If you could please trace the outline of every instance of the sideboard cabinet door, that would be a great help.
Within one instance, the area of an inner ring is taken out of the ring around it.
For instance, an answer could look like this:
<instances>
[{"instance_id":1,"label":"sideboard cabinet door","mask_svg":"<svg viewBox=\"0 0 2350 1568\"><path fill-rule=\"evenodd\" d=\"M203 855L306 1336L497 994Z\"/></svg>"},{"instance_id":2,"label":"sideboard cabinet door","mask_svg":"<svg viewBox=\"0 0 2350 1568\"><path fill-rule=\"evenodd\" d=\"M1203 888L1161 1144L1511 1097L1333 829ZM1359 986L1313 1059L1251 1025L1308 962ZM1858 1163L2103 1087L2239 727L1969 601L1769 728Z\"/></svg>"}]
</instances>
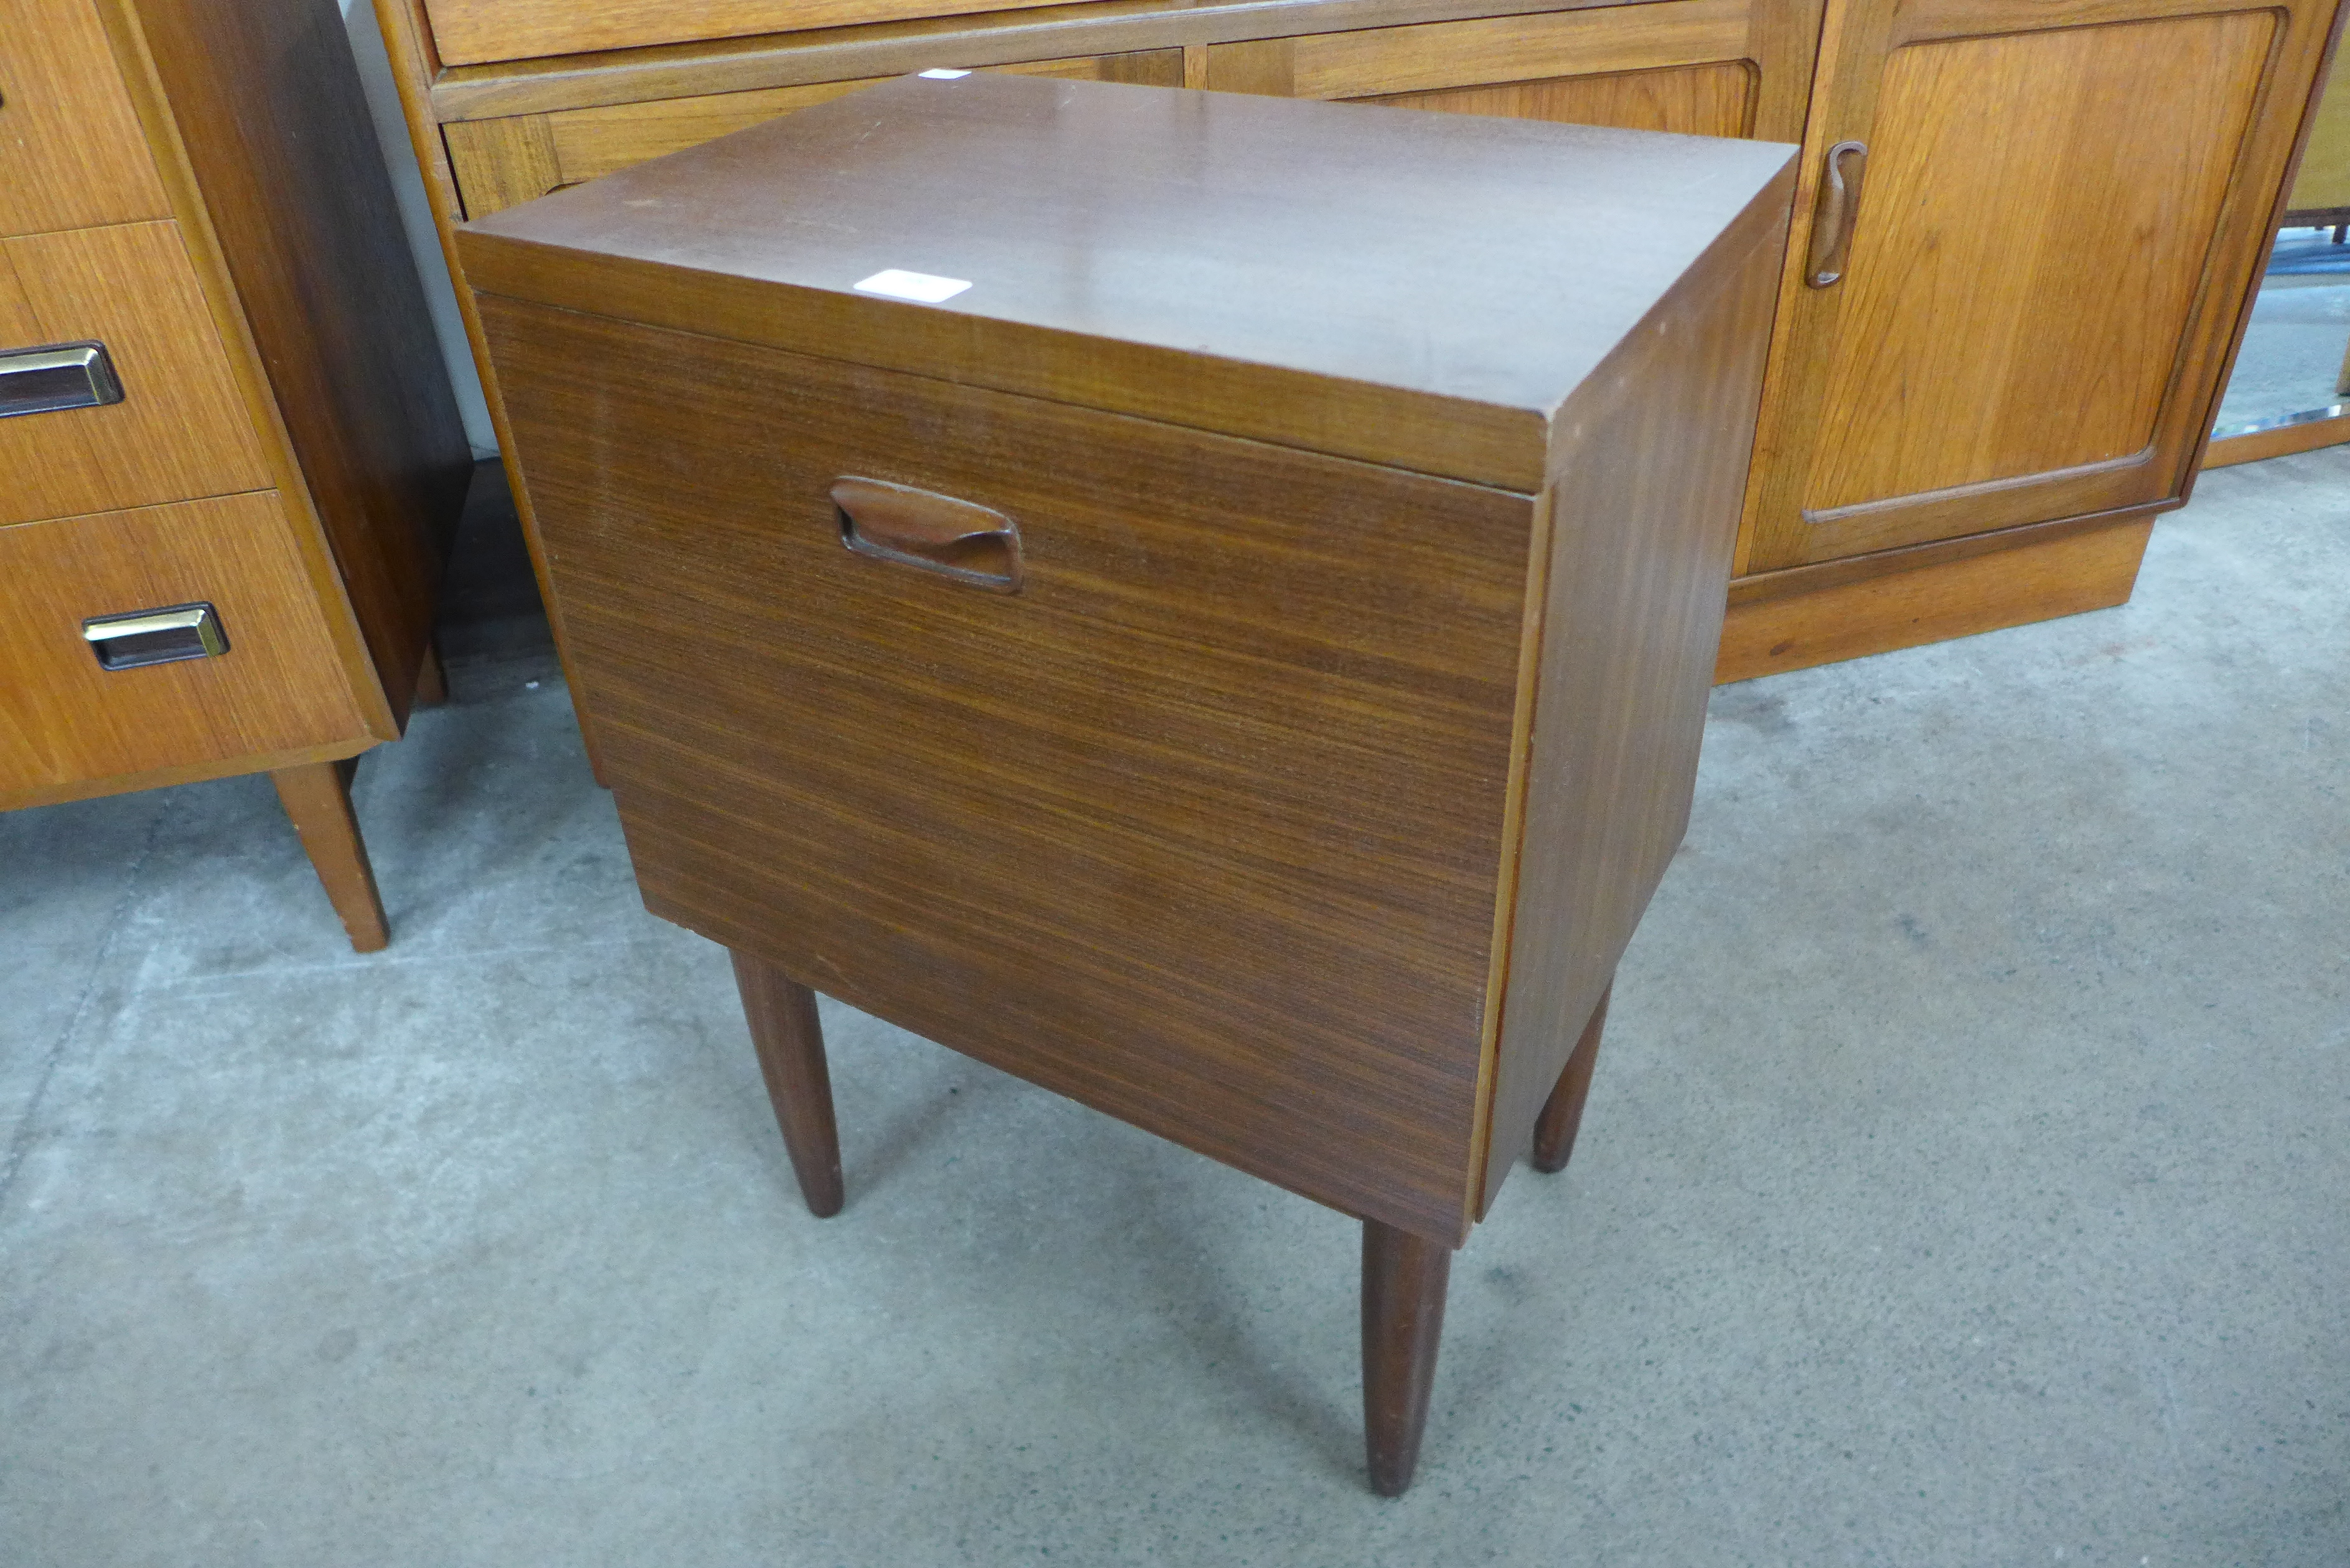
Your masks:
<instances>
[{"instance_id":1,"label":"sideboard cabinet door","mask_svg":"<svg viewBox=\"0 0 2350 1568\"><path fill-rule=\"evenodd\" d=\"M2226 364L2334 5L2328 0L1833 0L1827 16L1749 512L1746 571L1763 571L2018 525L2155 505L2181 496ZM1819 196L1830 158L1837 158L1849 199Z\"/></svg>"}]
</instances>

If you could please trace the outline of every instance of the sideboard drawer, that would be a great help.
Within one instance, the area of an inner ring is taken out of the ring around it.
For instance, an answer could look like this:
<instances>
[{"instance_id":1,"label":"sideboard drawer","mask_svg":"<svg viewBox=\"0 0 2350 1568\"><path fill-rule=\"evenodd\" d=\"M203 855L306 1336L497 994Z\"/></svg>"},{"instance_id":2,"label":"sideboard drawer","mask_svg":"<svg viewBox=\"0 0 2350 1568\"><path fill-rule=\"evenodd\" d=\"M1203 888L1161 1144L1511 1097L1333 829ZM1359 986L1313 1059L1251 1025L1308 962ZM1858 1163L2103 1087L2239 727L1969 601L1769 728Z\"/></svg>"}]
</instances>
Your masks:
<instances>
[{"instance_id":1,"label":"sideboard drawer","mask_svg":"<svg viewBox=\"0 0 2350 1568\"><path fill-rule=\"evenodd\" d=\"M91 0L0 0L0 237L169 216L169 204Z\"/></svg>"},{"instance_id":2,"label":"sideboard drawer","mask_svg":"<svg viewBox=\"0 0 2350 1568\"><path fill-rule=\"evenodd\" d=\"M349 741L364 744L369 735L276 491L0 528L0 807L82 781ZM225 652L125 669L104 669L84 622L199 604L211 605L227 648Z\"/></svg>"},{"instance_id":3,"label":"sideboard drawer","mask_svg":"<svg viewBox=\"0 0 2350 1568\"><path fill-rule=\"evenodd\" d=\"M162 221L26 236L0 242L8 269L0 275L0 351L91 340L104 345L124 395L120 402L0 418L0 525L261 489L272 483L252 422L174 222Z\"/></svg>"},{"instance_id":4,"label":"sideboard drawer","mask_svg":"<svg viewBox=\"0 0 2350 1568\"><path fill-rule=\"evenodd\" d=\"M451 123L442 130L467 217L478 218L561 188L691 148L759 123L875 85L879 78L863 77L831 81L656 99ZM1166 48L1029 61L977 68L1011 74L1170 87L1183 86L1183 50Z\"/></svg>"},{"instance_id":5,"label":"sideboard drawer","mask_svg":"<svg viewBox=\"0 0 2350 1568\"><path fill-rule=\"evenodd\" d=\"M772 950L774 931L799 934L775 960L839 996L1191 1146L1352 1210L1458 1227L1471 1149L1534 507L1533 497L1251 441L483 296L482 304L578 670L650 908L705 932ZM1018 539L947 552L962 578L890 555L888 531L853 550L833 489L845 475L940 493L1011 519Z\"/></svg>"},{"instance_id":6,"label":"sideboard drawer","mask_svg":"<svg viewBox=\"0 0 2350 1568\"><path fill-rule=\"evenodd\" d=\"M1024 9L1060 0L708 0L688 6L667 0L610 0L585 6L575 0L423 0L439 59L451 66L782 33L866 23Z\"/></svg>"}]
</instances>

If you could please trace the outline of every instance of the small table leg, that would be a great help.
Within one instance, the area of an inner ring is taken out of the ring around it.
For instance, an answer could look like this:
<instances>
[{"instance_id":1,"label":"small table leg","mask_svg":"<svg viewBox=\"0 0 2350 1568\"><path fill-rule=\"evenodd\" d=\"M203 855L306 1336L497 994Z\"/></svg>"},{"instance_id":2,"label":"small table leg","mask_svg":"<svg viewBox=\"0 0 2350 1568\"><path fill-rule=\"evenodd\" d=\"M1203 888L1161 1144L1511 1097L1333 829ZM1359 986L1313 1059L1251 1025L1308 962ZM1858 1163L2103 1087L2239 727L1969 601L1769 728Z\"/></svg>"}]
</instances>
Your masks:
<instances>
[{"instance_id":1,"label":"small table leg","mask_svg":"<svg viewBox=\"0 0 2350 1568\"><path fill-rule=\"evenodd\" d=\"M1538 1118L1534 1135L1532 1164L1539 1170L1551 1174L1564 1169L1569 1161L1590 1085L1612 992L1612 983L1603 993Z\"/></svg>"},{"instance_id":2,"label":"small table leg","mask_svg":"<svg viewBox=\"0 0 2350 1568\"><path fill-rule=\"evenodd\" d=\"M444 670L435 647L428 640L419 670L411 701L411 707L417 709L442 705L449 700Z\"/></svg>"},{"instance_id":3,"label":"small table leg","mask_svg":"<svg viewBox=\"0 0 2350 1568\"><path fill-rule=\"evenodd\" d=\"M1384 1497L1400 1496L1408 1488L1416 1469L1440 1343L1452 1248L1367 1219L1363 1229L1362 1321L1366 1445L1372 1489Z\"/></svg>"},{"instance_id":4,"label":"small table leg","mask_svg":"<svg viewBox=\"0 0 2350 1568\"><path fill-rule=\"evenodd\" d=\"M730 950L740 995L775 1112L806 1204L816 1217L831 1217L842 1209L845 1197L833 1103L815 993L764 961L738 950Z\"/></svg>"},{"instance_id":5,"label":"small table leg","mask_svg":"<svg viewBox=\"0 0 2350 1568\"><path fill-rule=\"evenodd\" d=\"M344 925L355 951L379 951L388 944L389 931L378 888L350 802L348 788L357 758L308 763L272 771L270 776L318 877Z\"/></svg>"}]
</instances>

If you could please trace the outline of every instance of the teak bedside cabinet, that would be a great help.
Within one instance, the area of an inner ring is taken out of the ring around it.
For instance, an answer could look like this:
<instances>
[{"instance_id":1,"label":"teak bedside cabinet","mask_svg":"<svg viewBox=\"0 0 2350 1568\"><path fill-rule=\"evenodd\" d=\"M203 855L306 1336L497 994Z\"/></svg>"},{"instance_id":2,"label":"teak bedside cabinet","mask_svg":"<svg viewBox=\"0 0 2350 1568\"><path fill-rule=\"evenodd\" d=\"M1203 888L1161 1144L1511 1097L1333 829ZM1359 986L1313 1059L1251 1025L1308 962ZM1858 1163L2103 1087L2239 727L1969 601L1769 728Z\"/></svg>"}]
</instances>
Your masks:
<instances>
[{"instance_id":1,"label":"teak bedside cabinet","mask_svg":"<svg viewBox=\"0 0 2350 1568\"><path fill-rule=\"evenodd\" d=\"M754 1035L809 1206L833 1213L843 1189L811 987L1363 1220L1367 1444L1380 1491L1409 1483L1433 1367L1449 1262L1522 1151L1565 1163L1616 962L1685 827L1792 189L1789 147L1003 75L900 79L496 215L461 233L558 600L648 907L731 948Z\"/></svg>"}]
</instances>

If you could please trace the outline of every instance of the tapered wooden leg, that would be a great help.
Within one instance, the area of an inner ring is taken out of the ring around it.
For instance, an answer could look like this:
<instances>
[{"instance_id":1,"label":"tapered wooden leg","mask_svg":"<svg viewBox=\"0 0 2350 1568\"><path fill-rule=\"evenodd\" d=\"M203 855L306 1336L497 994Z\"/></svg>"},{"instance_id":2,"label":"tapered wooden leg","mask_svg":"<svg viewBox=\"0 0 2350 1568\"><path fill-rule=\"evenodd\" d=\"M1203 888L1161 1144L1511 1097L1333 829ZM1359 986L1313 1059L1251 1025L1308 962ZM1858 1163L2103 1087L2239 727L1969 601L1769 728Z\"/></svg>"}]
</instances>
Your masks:
<instances>
[{"instance_id":1,"label":"tapered wooden leg","mask_svg":"<svg viewBox=\"0 0 2350 1568\"><path fill-rule=\"evenodd\" d=\"M1364 1220L1362 1319L1366 1447L1370 1484L1381 1496L1400 1496L1408 1488L1416 1469L1440 1343L1452 1249L1374 1220Z\"/></svg>"},{"instance_id":2,"label":"tapered wooden leg","mask_svg":"<svg viewBox=\"0 0 2350 1568\"><path fill-rule=\"evenodd\" d=\"M448 701L445 673L436 649L428 641L420 667L411 701L412 708L423 708L442 705Z\"/></svg>"},{"instance_id":3,"label":"tapered wooden leg","mask_svg":"<svg viewBox=\"0 0 2350 1568\"><path fill-rule=\"evenodd\" d=\"M833 1216L843 1208L845 1194L832 1097L815 993L764 961L742 951L730 950L742 1002L780 1129L808 1208L819 1219Z\"/></svg>"},{"instance_id":4,"label":"tapered wooden leg","mask_svg":"<svg viewBox=\"0 0 2350 1568\"><path fill-rule=\"evenodd\" d=\"M1593 1075L1612 991L1612 984L1603 993L1539 1116L1535 1129L1532 1162L1536 1169L1553 1174L1565 1168L1569 1160Z\"/></svg>"},{"instance_id":5,"label":"tapered wooden leg","mask_svg":"<svg viewBox=\"0 0 2350 1568\"><path fill-rule=\"evenodd\" d=\"M379 951L389 943L388 927L373 874L349 798L348 787L357 758L274 770L270 775L283 805L328 895L343 923L355 951Z\"/></svg>"}]
</instances>

